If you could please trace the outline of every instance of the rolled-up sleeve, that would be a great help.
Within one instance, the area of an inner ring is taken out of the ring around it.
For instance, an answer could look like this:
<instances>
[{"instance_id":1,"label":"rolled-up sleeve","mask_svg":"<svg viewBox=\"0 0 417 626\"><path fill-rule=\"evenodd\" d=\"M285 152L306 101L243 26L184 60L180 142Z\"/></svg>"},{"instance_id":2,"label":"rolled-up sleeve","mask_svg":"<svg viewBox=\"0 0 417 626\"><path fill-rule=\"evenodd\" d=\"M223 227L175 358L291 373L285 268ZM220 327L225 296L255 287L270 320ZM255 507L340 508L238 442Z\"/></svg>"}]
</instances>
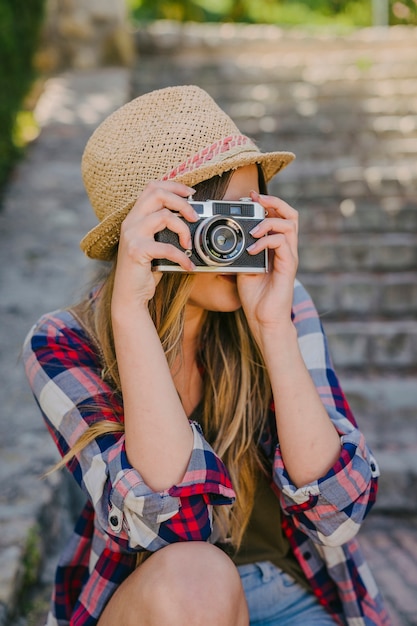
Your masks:
<instances>
[{"instance_id":1,"label":"rolled-up sleeve","mask_svg":"<svg viewBox=\"0 0 417 626\"><path fill-rule=\"evenodd\" d=\"M205 440L199 427L192 423L194 443L188 467L181 483L161 492L154 492L146 484L137 470L130 465L126 454L123 430L101 434L76 453L67 466L94 506L97 525L123 550L156 550L172 542L186 540L208 540L212 530L212 506L233 503L234 492L225 466ZM101 377L101 363L90 340L69 312L60 311L43 317L26 338L23 354L27 377L44 419L61 455L72 449L81 435L98 423L106 421L117 426L124 420L121 399Z\"/></svg>"},{"instance_id":2,"label":"rolled-up sleeve","mask_svg":"<svg viewBox=\"0 0 417 626\"><path fill-rule=\"evenodd\" d=\"M205 440L197 424L190 424L194 437L194 446L186 472L181 483L161 492L154 492L145 483L138 472L129 465L126 455L123 435L121 439L121 449L116 455L113 450L109 464L111 491L109 495L110 508L108 514L108 522L110 526L107 531L125 538L131 548L144 548L153 551L175 541L198 540L207 540L211 533L211 509L213 505L233 503L234 493L224 465ZM106 523L105 514L102 521Z\"/></svg>"},{"instance_id":3,"label":"rolled-up sleeve","mask_svg":"<svg viewBox=\"0 0 417 626\"><path fill-rule=\"evenodd\" d=\"M353 537L358 531L363 520L375 501L379 471L377 463L355 421L335 373L330 356L326 337L316 310L309 296L300 283L296 281L293 311L293 321L297 330L299 345L305 363L328 414L340 436L340 456L334 465L324 476L313 482L300 487L295 486L286 470L278 443L275 448L273 463L273 477L284 513L291 516L295 525L307 534L314 542L326 545L341 545Z\"/></svg>"},{"instance_id":4,"label":"rolled-up sleeve","mask_svg":"<svg viewBox=\"0 0 417 626\"><path fill-rule=\"evenodd\" d=\"M283 511L292 517L294 523L317 543L331 546L342 545L355 536L369 509L375 501L376 489L376 481L379 474L377 463L365 444L363 435L357 430L341 438L341 453L336 463L322 478L300 487L294 486L285 468L278 445L274 462L274 480L279 489L279 495Z\"/></svg>"}]
</instances>

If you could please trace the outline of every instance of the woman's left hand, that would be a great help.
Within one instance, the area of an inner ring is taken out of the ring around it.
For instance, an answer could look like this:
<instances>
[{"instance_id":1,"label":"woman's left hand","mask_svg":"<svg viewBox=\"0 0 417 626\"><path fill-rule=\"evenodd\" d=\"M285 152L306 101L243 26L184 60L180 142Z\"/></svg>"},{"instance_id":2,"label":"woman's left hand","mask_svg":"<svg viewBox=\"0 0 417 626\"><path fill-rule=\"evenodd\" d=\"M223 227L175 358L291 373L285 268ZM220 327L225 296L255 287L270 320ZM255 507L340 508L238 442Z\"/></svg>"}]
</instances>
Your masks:
<instances>
[{"instance_id":1,"label":"woman's left hand","mask_svg":"<svg viewBox=\"0 0 417 626\"><path fill-rule=\"evenodd\" d=\"M248 322L256 339L262 343L261 339L264 332L291 325L291 310L293 299L294 282L298 264L298 212L280 198L268 195L261 195L256 192L251 192L252 200L257 202L264 207L268 215L251 233L257 240L248 250L249 254L257 254L266 249L269 251L269 272L262 274L239 274L237 282L240 300Z\"/></svg>"}]
</instances>

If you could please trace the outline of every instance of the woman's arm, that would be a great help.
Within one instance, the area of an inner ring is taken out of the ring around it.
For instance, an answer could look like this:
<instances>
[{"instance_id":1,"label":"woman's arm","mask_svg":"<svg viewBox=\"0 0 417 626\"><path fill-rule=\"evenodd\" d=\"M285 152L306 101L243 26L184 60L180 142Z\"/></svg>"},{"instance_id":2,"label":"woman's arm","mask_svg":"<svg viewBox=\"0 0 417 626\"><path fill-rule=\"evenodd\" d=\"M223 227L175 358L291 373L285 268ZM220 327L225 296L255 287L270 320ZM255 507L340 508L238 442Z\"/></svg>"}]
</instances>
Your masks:
<instances>
[{"instance_id":1,"label":"woman's arm","mask_svg":"<svg viewBox=\"0 0 417 626\"><path fill-rule=\"evenodd\" d=\"M357 426L333 368L324 331L313 303L307 292L297 280L294 294L293 321L297 334L301 354L324 408L340 438L340 452L331 468L316 479L300 486L294 484L284 461L280 444L275 449L273 478L279 488L279 497L284 511L292 517L293 522L315 541L325 545L341 545L354 536L376 499L379 471L376 461L366 443L365 438ZM272 449L268 453L272 457Z\"/></svg>"},{"instance_id":2,"label":"woman's arm","mask_svg":"<svg viewBox=\"0 0 417 626\"><path fill-rule=\"evenodd\" d=\"M268 248L270 256L270 272L264 275L238 277L238 287L246 317L266 363L272 387L278 439L274 462L274 481L278 485L282 507L286 514L291 515L295 524L316 541L330 545L340 545L355 534L375 498L379 470L347 407L330 362L326 340L315 307L301 285L295 280L298 258L297 248L298 216L296 211L280 199L270 196L261 196L253 192L252 198L260 202L268 211L269 217L262 222L253 234L258 240L249 251L255 253Z\"/></svg>"},{"instance_id":3,"label":"woman's arm","mask_svg":"<svg viewBox=\"0 0 417 626\"><path fill-rule=\"evenodd\" d=\"M276 445L275 452L270 445L265 452L273 461L273 480L279 488L278 492L282 508L286 514L291 516L293 523L316 542L326 545L341 545L354 536L375 501L379 471L378 466L366 443L364 436L358 429L333 368L325 335L318 314L310 297L301 284L296 280L294 293L293 314L293 323L296 330L300 353L324 408L340 439L339 453L333 465L319 477L301 485L295 484L288 470L280 444ZM272 447L275 437L271 437Z\"/></svg>"},{"instance_id":4,"label":"woman's arm","mask_svg":"<svg viewBox=\"0 0 417 626\"><path fill-rule=\"evenodd\" d=\"M249 250L255 254L268 248L270 256L270 271L266 275L239 276L238 287L246 317L263 356L271 383L275 409L278 435L283 458L288 472L294 484L301 486L322 476L334 463L340 453L340 442L339 437L321 401L301 354L297 338L297 333L291 318L294 290L294 283L298 260L298 213L283 201L271 196L261 196L253 191L252 198L260 202L270 215L252 233L258 240Z\"/></svg>"},{"instance_id":5,"label":"woman's arm","mask_svg":"<svg viewBox=\"0 0 417 626\"><path fill-rule=\"evenodd\" d=\"M147 186L122 224L111 310L115 346L123 396L127 455L131 464L138 470L151 488L160 491L181 481L188 464L193 447L193 436L184 410L177 392L156 330L148 311L148 303L154 294L156 281L161 277L150 269L153 258L168 258L182 265L186 269L192 269L190 261L183 252L173 246L156 242L154 238L155 233L167 227L177 233L184 248L190 247L190 230L173 211L177 211L190 220L198 219L185 199L193 190L181 184L170 182L155 182Z\"/></svg>"},{"instance_id":6,"label":"woman's arm","mask_svg":"<svg viewBox=\"0 0 417 626\"><path fill-rule=\"evenodd\" d=\"M307 369L300 351L295 327L290 324L262 334L263 355L268 371L272 388L277 426L282 457L288 473L295 485L300 486L307 484L321 477L334 465L340 454L340 438L324 407L310 374Z\"/></svg>"},{"instance_id":7,"label":"woman's arm","mask_svg":"<svg viewBox=\"0 0 417 626\"><path fill-rule=\"evenodd\" d=\"M161 491L181 482L188 465L193 446L193 434L172 379L165 355L155 328L147 309L137 306L134 310L127 310L121 314L115 312L112 317L114 337L119 371L122 387L125 421L126 451L130 462L141 474L146 483L155 491Z\"/></svg>"},{"instance_id":8,"label":"woman's arm","mask_svg":"<svg viewBox=\"0 0 417 626\"><path fill-rule=\"evenodd\" d=\"M30 332L25 342L23 355L27 377L46 424L62 456L74 449L74 455L66 465L94 507L97 525L123 549L143 549L156 550L171 542L185 540L207 540L211 532L211 505L233 503L234 494L225 466L204 439L199 429L192 425L193 443L191 456L182 481L164 491L154 491L146 483L140 474L130 463L126 453L125 436L122 428L114 429L109 426L123 424L123 407L120 396L101 377L102 364L88 336L73 316L66 310L43 316ZM73 448L81 436L89 433L89 428L102 426L101 432L80 449Z\"/></svg>"}]
</instances>

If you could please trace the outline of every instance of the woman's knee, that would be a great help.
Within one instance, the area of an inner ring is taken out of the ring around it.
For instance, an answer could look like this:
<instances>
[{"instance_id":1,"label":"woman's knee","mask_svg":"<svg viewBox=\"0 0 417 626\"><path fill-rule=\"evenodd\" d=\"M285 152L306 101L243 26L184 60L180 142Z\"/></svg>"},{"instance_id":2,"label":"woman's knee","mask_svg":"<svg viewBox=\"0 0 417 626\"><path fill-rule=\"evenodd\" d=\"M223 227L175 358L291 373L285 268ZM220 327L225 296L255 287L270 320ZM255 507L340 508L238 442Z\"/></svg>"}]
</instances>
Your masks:
<instances>
[{"instance_id":1,"label":"woman's knee","mask_svg":"<svg viewBox=\"0 0 417 626\"><path fill-rule=\"evenodd\" d=\"M197 626L214 623L218 626L246 626L249 622L246 602L238 571L230 559L221 550L207 543L190 542L173 544L160 550L145 561L129 578L125 584L123 607L129 606L129 618L125 625L121 623L120 626L164 624L168 626L174 626L185 623Z\"/></svg>"},{"instance_id":2,"label":"woman's knee","mask_svg":"<svg viewBox=\"0 0 417 626\"><path fill-rule=\"evenodd\" d=\"M211 624L215 623L219 626L226 624L246 625L248 621L245 597L238 572L231 560L221 550L207 543L190 542L182 544L174 544L159 551L147 562L152 568L152 573L148 578L146 585L151 610L155 607L164 614L159 614L160 623L171 624ZM241 616L236 620L237 615Z\"/></svg>"}]
</instances>

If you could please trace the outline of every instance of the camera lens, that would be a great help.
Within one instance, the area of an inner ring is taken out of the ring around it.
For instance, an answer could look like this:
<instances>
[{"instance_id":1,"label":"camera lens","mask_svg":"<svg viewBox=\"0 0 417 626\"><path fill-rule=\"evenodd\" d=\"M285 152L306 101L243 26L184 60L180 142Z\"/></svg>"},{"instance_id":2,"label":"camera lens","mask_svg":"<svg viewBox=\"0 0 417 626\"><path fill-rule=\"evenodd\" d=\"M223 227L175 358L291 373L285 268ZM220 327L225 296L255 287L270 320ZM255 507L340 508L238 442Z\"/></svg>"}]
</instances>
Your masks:
<instances>
[{"instance_id":1,"label":"camera lens","mask_svg":"<svg viewBox=\"0 0 417 626\"><path fill-rule=\"evenodd\" d=\"M195 244L196 250L203 261L209 265L228 265L234 262L243 253L245 240L242 228L238 222L230 218L222 216L217 216L203 221L197 228L195 236Z\"/></svg>"},{"instance_id":2,"label":"camera lens","mask_svg":"<svg viewBox=\"0 0 417 626\"><path fill-rule=\"evenodd\" d=\"M235 231L229 227L224 225L219 225L214 227L210 233L210 237L211 243L213 249L220 254L227 254L231 252L236 248L237 242L237 236Z\"/></svg>"}]
</instances>

